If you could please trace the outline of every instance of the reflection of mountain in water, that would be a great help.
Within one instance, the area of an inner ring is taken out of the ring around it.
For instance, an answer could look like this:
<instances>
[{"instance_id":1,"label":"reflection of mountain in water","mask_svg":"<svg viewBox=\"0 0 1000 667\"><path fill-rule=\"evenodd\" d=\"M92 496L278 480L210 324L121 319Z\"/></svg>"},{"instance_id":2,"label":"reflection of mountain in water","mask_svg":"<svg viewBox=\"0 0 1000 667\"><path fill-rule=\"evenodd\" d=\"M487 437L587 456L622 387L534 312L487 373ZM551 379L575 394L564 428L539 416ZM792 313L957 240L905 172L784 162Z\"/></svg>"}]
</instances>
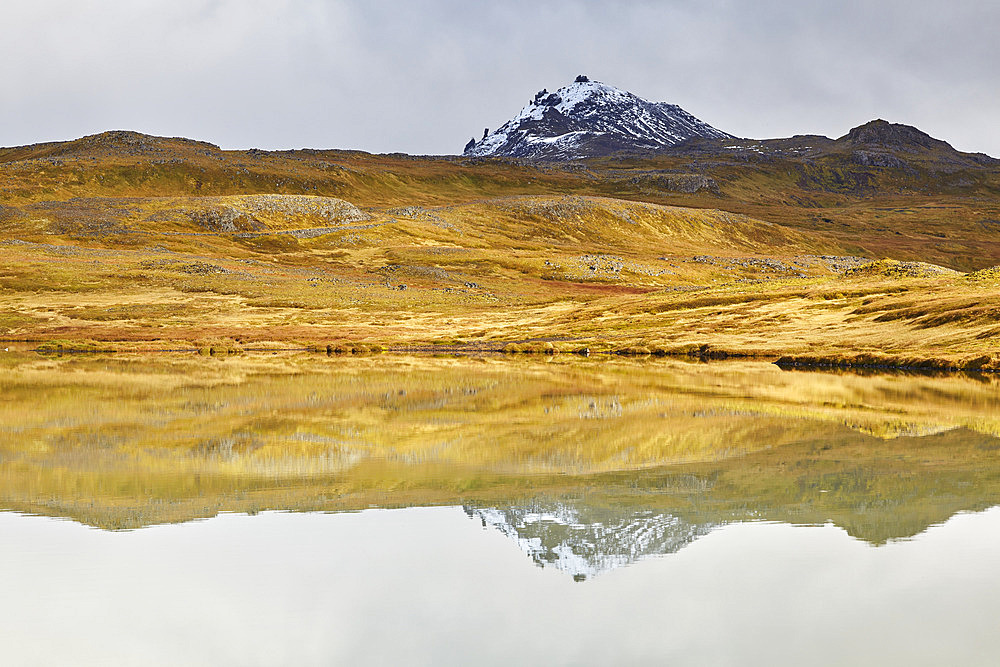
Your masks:
<instances>
[{"instance_id":1,"label":"reflection of mountain in water","mask_svg":"<svg viewBox=\"0 0 1000 667\"><path fill-rule=\"evenodd\" d=\"M480 519L484 527L495 528L511 539L541 567L552 566L573 576L574 580L581 581L650 556L674 553L714 529L717 523L693 524L671 514L650 510L623 508L599 508L571 505L564 502L539 500L529 505L498 508L469 506L463 507L469 517Z\"/></svg>"}]
</instances>

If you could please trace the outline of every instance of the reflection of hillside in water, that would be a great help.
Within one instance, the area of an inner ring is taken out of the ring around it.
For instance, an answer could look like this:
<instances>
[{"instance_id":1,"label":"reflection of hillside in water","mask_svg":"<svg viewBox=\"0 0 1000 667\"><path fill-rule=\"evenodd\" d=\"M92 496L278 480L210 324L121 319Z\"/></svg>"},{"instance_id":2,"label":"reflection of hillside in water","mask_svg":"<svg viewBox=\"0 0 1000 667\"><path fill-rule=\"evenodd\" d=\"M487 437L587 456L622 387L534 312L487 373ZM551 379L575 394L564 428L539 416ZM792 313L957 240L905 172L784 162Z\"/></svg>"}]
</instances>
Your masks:
<instances>
[{"instance_id":1,"label":"reflection of hillside in water","mask_svg":"<svg viewBox=\"0 0 1000 667\"><path fill-rule=\"evenodd\" d=\"M560 496L546 495L504 503L465 503L465 514L511 539L540 567L554 567L581 581L647 557L675 553L721 525L763 521L809 526L831 523L873 547L916 536L962 512L981 511L1000 504L1000 439L964 429L873 442L871 437L852 432L848 438L833 428L829 436L721 461L607 475L581 482L581 491Z\"/></svg>"},{"instance_id":2,"label":"reflection of hillside in water","mask_svg":"<svg viewBox=\"0 0 1000 667\"><path fill-rule=\"evenodd\" d=\"M649 556L673 553L713 530L714 524L692 524L674 515L650 510L619 508L597 508L554 502L539 502L527 506L487 507L464 506L468 517L480 520L483 526L496 529L513 540L539 567L552 567L571 575L576 581L582 581Z\"/></svg>"},{"instance_id":3,"label":"reflection of hillside in water","mask_svg":"<svg viewBox=\"0 0 1000 667\"><path fill-rule=\"evenodd\" d=\"M702 532L701 526L763 518L791 523L834 523L872 544L915 534L957 512L1000 503L1000 393L994 378L877 376L872 377L784 371L764 362L693 364L678 361L558 358L552 361L421 357L331 358L308 355L262 355L222 360L184 356L43 358L4 356L0 381L0 508L71 518L100 528L125 529L211 516L223 511L334 511L422 505L463 505L525 544L538 562L560 563L582 575L653 553L673 550Z\"/></svg>"},{"instance_id":4,"label":"reflection of hillside in water","mask_svg":"<svg viewBox=\"0 0 1000 667\"><path fill-rule=\"evenodd\" d=\"M554 567L580 581L648 557L674 553L721 526L734 523L766 521L808 526L832 523L853 537L875 547L914 537L962 512L981 511L1000 504L1000 439L961 429L936 434L901 438L875 446L861 435L855 441L817 440L722 461L608 475L584 480L573 494L544 495L507 502L465 502L464 511L470 517L508 537L540 567Z\"/></svg>"}]
</instances>

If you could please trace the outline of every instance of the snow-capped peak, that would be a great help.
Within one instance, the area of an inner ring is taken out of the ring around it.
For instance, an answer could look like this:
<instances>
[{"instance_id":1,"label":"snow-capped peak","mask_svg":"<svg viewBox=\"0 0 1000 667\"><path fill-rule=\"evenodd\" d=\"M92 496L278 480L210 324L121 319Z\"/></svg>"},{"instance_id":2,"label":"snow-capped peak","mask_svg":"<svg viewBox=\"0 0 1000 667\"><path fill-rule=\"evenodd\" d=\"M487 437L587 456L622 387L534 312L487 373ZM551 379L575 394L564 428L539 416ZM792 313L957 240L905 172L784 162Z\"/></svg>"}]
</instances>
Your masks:
<instances>
[{"instance_id":1,"label":"snow-capped peak","mask_svg":"<svg viewBox=\"0 0 1000 667\"><path fill-rule=\"evenodd\" d=\"M468 144L465 154L471 156L501 155L505 156L569 159L599 155L625 150L645 150L666 147L693 137L725 138L730 136L699 120L676 105L650 102L632 93L580 75L575 81L552 92L543 89L512 119L477 143L473 141Z\"/></svg>"},{"instance_id":2,"label":"snow-capped peak","mask_svg":"<svg viewBox=\"0 0 1000 667\"><path fill-rule=\"evenodd\" d=\"M578 80L551 93L544 89L538 93L533 101L523 108L514 121L529 118L541 119L546 110L553 109L564 114L570 114L578 106L594 98L613 103L627 103L641 99L631 93L597 81L582 81Z\"/></svg>"}]
</instances>

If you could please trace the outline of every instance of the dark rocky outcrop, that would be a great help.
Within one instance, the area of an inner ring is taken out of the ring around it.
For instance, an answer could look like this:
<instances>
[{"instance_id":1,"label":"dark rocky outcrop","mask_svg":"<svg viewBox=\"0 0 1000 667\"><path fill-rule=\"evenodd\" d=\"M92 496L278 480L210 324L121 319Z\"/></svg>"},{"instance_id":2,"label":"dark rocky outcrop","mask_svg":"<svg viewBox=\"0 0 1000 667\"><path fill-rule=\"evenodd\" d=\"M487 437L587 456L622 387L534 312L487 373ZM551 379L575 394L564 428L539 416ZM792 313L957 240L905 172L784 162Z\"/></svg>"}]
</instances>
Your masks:
<instances>
[{"instance_id":1,"label":"dark rocky outcrop","mask_svg":"<svg viewBox=\"0 0 1000 667\"><path fill-rule=\"evenodd\" d=\"M947 142L936 139L916 128L908 125L891 123L881 119L877 119L852 129L844 136L838 139L837 143L847 143L854 146L890 148L895 149L949 149L954 150Z\"/></svg>"}]
</instances>

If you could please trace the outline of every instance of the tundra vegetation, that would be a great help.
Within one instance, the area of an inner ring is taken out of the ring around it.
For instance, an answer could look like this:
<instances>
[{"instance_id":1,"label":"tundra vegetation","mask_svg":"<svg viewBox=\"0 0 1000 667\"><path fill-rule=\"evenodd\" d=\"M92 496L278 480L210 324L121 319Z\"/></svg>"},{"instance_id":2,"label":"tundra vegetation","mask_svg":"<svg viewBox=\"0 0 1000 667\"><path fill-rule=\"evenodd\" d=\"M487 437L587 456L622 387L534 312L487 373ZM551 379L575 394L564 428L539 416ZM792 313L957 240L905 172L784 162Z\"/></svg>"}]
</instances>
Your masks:
<instances>
[{"instance_id":1,"label":"tundra vegetation","mask_svg":"<svg viewBox=\"0 0 1000 667\"><path fill-rule=\"evenodd\" d=\"M71 141L0 150L0 339L31 341L48 351L189 349L220 355L251 348L297 347L339 354L418 348L556 353L572 352L756 357L795 363L986 369L1000 368L997 336L1000 331L1000 171L993 161L932 146L917 152L870 153L817 137L794 144L730 140L643 156L623 156L570 163L367 154L347 151L225 151L201 142L116 132Z\"/></svg>"}]
</instances>

